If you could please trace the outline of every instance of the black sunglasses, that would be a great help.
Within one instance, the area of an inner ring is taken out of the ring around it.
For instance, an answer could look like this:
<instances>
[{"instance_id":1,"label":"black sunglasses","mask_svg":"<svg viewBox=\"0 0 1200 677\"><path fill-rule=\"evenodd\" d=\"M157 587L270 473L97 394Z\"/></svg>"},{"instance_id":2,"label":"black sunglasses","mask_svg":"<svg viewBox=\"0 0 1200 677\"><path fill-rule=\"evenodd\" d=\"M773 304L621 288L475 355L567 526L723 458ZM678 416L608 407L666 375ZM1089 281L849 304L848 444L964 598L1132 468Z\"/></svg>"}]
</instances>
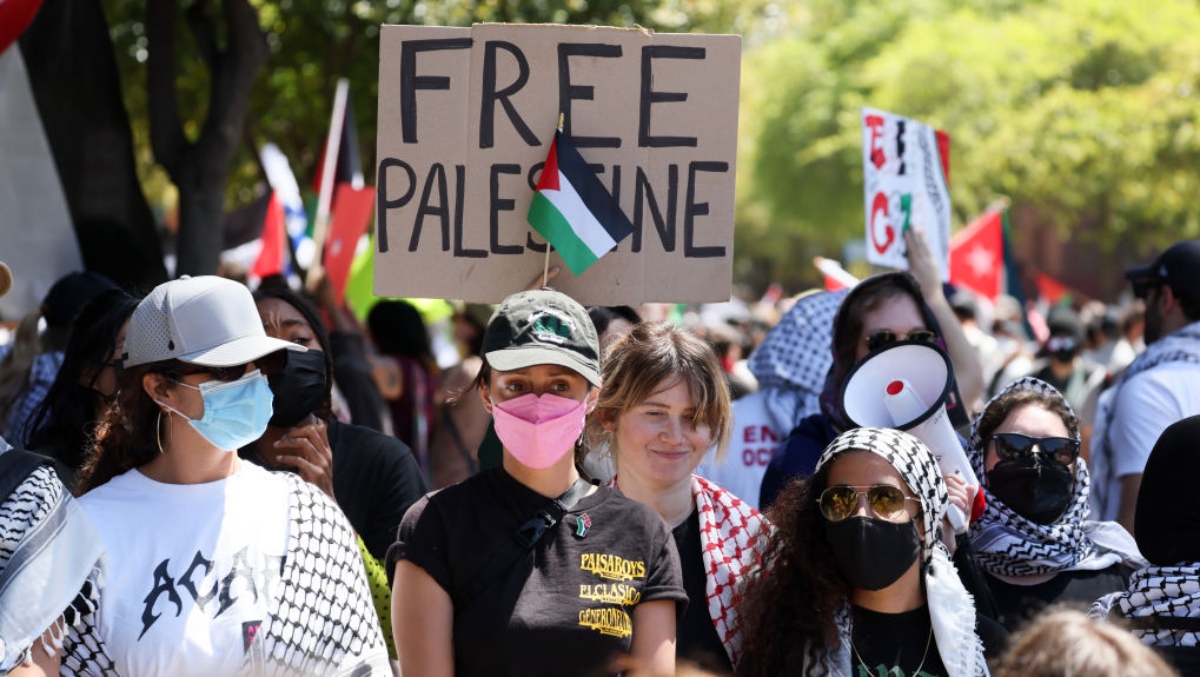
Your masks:
<instances>
[{"instance_id":1,"label":"black sunglasses","mask_svg":"<svg viewBox=\"0 0 1200 677\"><path fill-rule=\"evenodd\" d=\"M902 522L907 515L905 505L906 501L918 499L906 495L902 489L892 485L883 484L864 487L865 491L860 492L858 487L847 485L835 485L824 490L817 501L824 518L831 522L839 522L851 516L857 509L860 495L865 494L867 504L874 515L883 520L894 522Z\"/></svg>"},{"instance_id":2,"label":"black sunglasses","mask_svg":"<svg viewBox=\"0 0 1200 677\"><path fill-rule=\"evenodd\" d=\"M901 340L908 340L931 344L935 342L937 338L937 333L929 330L915 330L911 332L906 336L901 337L891 330L883 329L872 332L866 339L867 346L870 351L874 351Z\"/></svg>"},{"instance_id":3,"label":"black sunglasses","mask_svg":"<svg viewBox=\"0 0 1200 677\"><path fill-rule=\"evenodd\" d=\"M168 375L177 379L187 375L204 374L212 376L214 380L229 382L242 378L248 371L249 363L240 365L226 366L189 365L185 367L169 371ZM278 373L285 366L287 358L286 351L281 350L258 358L253 363L262 374L267 375Z\"/></svg>"},{"instance_id":4,"label":"black sunglasses","mask_svg":"<svg viewBox=\"0 0 1200 677\"><path fill-rule=\"evenodd\" d=\"M996 455L1002 460L1014 460L1026 457L1032 454L1035 445L1042 452L1050 455L1052 459L1062 465L1067 466L1074 462L1078 457L1080 452L1080 441L1075 439L1060 437L1045 437L1037 438L1018 433L995 433L991 438L995 443Z\"/></svg>"}]
</instances>

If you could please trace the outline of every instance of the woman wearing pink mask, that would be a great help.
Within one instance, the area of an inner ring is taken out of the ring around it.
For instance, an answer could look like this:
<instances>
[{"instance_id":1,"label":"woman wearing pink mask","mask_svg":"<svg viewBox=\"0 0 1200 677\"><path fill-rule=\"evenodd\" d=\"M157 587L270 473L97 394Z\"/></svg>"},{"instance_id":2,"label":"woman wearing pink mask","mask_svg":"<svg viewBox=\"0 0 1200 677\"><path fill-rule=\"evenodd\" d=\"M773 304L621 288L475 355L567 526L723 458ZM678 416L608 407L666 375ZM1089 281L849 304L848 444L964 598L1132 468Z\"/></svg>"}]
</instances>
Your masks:
<instances>
[{"instance_id":1,"label":"woman wearing pink mask","mask_svg":"<svg viewBox=\"0 0 1200 677\"><path fill-rule=\"evenodd\" d=\"M504 301L488 323L482 349L484 364L476 385L504 446L502 465L425 497L407 512L389 556L394 574L393 628L403 673L426 676L475 675L615 675L623 670L622 656L652 674L673 674L677 610L686 602L678 556L669 530L653 509L581 480L571 452L599 395L599 346L594 326L582 306L563 294L545 289L514 294Z\"/></svg>"}]
</instances>

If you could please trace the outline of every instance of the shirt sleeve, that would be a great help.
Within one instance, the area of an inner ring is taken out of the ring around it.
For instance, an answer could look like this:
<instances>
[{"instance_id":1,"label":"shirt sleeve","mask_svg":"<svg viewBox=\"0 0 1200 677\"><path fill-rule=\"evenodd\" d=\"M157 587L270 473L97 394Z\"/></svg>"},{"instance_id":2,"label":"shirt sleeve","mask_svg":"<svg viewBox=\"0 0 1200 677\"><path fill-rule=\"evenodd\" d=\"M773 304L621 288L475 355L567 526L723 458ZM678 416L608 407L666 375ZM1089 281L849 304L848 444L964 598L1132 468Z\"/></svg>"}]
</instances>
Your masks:
<instances>
[{"instance_id":1,"label":"shirt sleeve","mask_svg":"<svg viewBox=\"0 0 1200 677\"><path fill-rule=\"evenodd\" d=\"M381 474L382 487L378 494L381 498L375 508L370 533L362 533L364 541L373 555L379 560L385 557L404 515L427 491L424 479L412 453L404 443L395 438L387 437L384 443L388 446L387 453L380 455L387 461L377 469Z\"/></svg>"},{"instance_id":2,"label":"shirt sleeve","mask_svg":"<svg viewBox=\"0 0 1200 677\"><path fill-rule=\"evenodd\" d=\"M1111 443L1113 476L1118 477L1142 473L1150 453L1159 437L1168 426L1184 417L1177 398L1171 390L1168 375L1157 370L1151 370L1135 376L1118 391L1115 404L1116 410L1111 424L1110 439Z\"/></svg>"},{"instance_id":3,"label":"shirt sleeve","mask_svg":"<svg viewBox=\"0 0 1200 677\"><path fill-rule=\"evenodd\" d=\"M425 571L448 593L452 593L450 578L450 567L446 559L447 547L447 533L445 521L437 504L431 501L431 496L425 496L416 502L406 513L400 525L396 542L392 545L387 554L387 565L390 574L399 560L405 560L411 562Z\"/></svg>"},{"instance_id":4,"label":"shirt sleeve","mask_svg":"<svg viewBox=\"0 0 1200 677\"><path fill-rule=\"evenodd\" d=\"M654 514L654 518L659 522L652 531L652 551L648 559L648 567L642 601L669 600L675 601L677 606L677 618L682 617L688 602L687 594L683 584L682 566L674 539L664 523Z\"/></svg>"}]
</instances>

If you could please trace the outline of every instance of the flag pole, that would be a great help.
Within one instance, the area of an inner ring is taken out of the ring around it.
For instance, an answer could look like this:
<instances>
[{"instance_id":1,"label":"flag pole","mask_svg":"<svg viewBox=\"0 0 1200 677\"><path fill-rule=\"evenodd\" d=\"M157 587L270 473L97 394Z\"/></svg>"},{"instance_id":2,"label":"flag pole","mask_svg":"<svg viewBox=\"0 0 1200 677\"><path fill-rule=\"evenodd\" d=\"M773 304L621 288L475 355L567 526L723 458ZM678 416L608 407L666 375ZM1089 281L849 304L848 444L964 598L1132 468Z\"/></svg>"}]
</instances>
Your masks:
<instances>
[{"instance_id":1,"label":"flag pole","mask_svg":"<svg viewBox=\"0 0 1200 677\"><path fill-rule=\"evenodd\" d=\"M315 218L312 238L315 250L313 259L306 274L306 288L310 291L314 291L316 281L322 274L324 248L334 190L335 176L343 128L345 121L349 82L346 78L340 78L337 83L329 135L325 146L317 210Z\"/></svg>"},{"instance_id":2,"label":"flag pole","mask_svg":"<svg viewBox=\"0 0 1200 677\"><path fill-rule=\"evenodd\" d=\"M552 245L547 241L546 246L546 250L544 258L544 265L542 281L542 287L548 286L548 273L550 262L550 253L552 249ZM558 120L557 132L561 133L563 129L564 119L564 115L560 112Z\"/></svg>"}]
</instances>

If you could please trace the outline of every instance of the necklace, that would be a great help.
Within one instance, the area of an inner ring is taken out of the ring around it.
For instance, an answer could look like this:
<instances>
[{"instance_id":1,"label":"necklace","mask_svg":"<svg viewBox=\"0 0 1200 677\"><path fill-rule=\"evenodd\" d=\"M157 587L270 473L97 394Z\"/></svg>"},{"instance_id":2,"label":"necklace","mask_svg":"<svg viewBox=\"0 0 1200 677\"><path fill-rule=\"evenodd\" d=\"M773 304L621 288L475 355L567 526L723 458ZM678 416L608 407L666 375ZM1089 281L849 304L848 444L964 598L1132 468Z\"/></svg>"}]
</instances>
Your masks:
<instances>
[{"instance_id":1,"label":"necklace","mask_svg":"<svg viewBox=\"0 0 1200 677\"><path fill-rule=\"evenodd\" d=\"M932 638L932 624L927 638L927 641L922 658L917 668L910 674L914 677L920 673L926 661ZM849 641L850 645L855 657L863 668L865 668L869 674L871 668L862 658L855 647L851 633Z\"/></svg>"}]
</instances>

